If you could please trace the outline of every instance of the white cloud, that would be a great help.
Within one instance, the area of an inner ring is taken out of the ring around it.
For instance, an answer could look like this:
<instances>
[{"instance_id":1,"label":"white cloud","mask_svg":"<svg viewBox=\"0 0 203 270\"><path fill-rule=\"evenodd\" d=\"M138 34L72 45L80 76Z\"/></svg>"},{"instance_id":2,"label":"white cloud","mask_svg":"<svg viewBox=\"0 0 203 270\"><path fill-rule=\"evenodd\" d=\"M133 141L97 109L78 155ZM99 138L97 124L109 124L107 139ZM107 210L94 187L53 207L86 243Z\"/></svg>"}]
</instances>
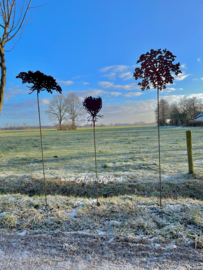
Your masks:
<instances>
[{"instance_id":1,"label":"white cloud","mask_svg":"<svg viewBox=\"0 0 203 270\"><path fill-rule=\"evenodd\" d=\"M151 122L155 122L155 115L154 111L157 105L157 99L148 99L150 100L145 100L137 101L133 102L129 100L128 104L120 105L104 105L102 109L102 114L104 115L104 119L102 121L105 123L116 123L114 122L121 123L133 123L139 121ZM175 95L165 96L164 99L166 99L169 103L169 104L173 102L178 102L185 96L188 98L195 97L199 98L203 98L203 94L191 94L189 95Z\"/></svg>"},{"instance_id":2,"label":"white cloud","mask_svg":"<svg viewBox=\"0 0 203 270\"><path fill-rule=\"evenodd\" d=\"M137 92L138 93L133 92L131 92L123 95L126 97L133 97L142 95L144 93L140 92L139 93Z\"/></svg>"},{"instance_id":3,"label":"white cloud","mask_svg":"<svg viewBox=\"0 0 203 270\"><path fill-rule=\"evenodd\" d=\"M106 89L119 89L130 90L141 89L141 87L136 84L136 83L124 85L114 85L114 84L110 82L103 81L98 83L101 87L102 87Z\"/></svg>"},{"instance_id":4,"label":"white cloud","mask_svg":"<svg viewBox=\"0 0 203 270\"><path fill-rule=\"evenodd\" d=\"M187 69L186 64L179 65L181 66L179 67L183 68Z\"/></svg>"},{"instance_id":5,"label":"white cloud","mask_svg":"<svg viewBox=\"0 0 203 270\"><path fill-rule=\"evenodd\" d=\"M175 91L177 89L173 88L167 88L162 91L167 92Z\"/></svg>"},{"instance_id":6,"label":"white cloud","mask_svg":"<svg viewBox=\"0 0 203 270\"><path fill-rule=\"evenodd\" d=\"M194 77L193 81L197 81L199 79L195 78Z\"/></svg>"},{"instance_id":7,"label":"white cloud","mask_svg":"<svg viewBox=\"0 0 203 270\"><path fill-rule=\"evenodd\" d=\"M4 100L6 100L6 101L16 97L17 96L22 94L26 94L30 93L30 90L25 89L27 90L25 90L12 88L7 88L6 90L5 88L5 93Z\"/></svg>"},{"instance_id":8,"label":"white cloud","mask_svg":"<svg viewBox=\"0 0 203 270\"><path fill-rule=\"evenodd\" d=\"M166 100L170 103L168 104L175 102L177 102L178 103L183 97L190 98L196 97L200 99L203 99L203 93L198 93L200 94L196 94L180 95L175 95L165 96L164 99L168 99Z\"/></svg>"},{"instance_id":9,"label":"white cloud","mask_svg":"<svg viewBox=\"0 0 203 270\"><path fill-rule=\"evenodd\" d=\"M165 92L170 92L178 90L183 90L183 88L167 88L161 91L162 93Z\"/></svg>"},{"instance_id":10,"label":"white cloud","mask_svg":"<svg viewBox=\"0 0 203 270\"><path fill-rule=\"evenodd\" d=\"M71 85L75 83L72 81L63 81L57 80L58 83L66 85Z\"/></svg>"},{"instance_id":11,"label":"white cloud","mask_svg":"<svg viewBox=\"0 0 203 270\"><path fill-rule=\"evenodd\" d=\"M176 82L177 81L181 81L188 77L190 74L185 74L184 72L175 77Z\"/></svg>"},{"instance_id":12,"label":"white cloud","mask_svg":"<svg viewBox=\"0 0 203 270\"><path fill-rule=\"evenodd\" d=\"M201 80L203 80L203 77L201 77Z\"/></svg>"},{"instance_id":13,"label":"white cloud","mask_svg":"<svg viewBox=\"0 0 203 270\"><path fill-rule=\"evenodd\" d=\"M120 95L122 95L122 93L118 92L108 92L108 94L109 94L116 97Z\"/></svg>"},{"instance_id":14,"label":"white cloud","mask_svg":"<svg viewBox=\"0 0 203 270\"><path fill-rule=\"evenodd\" d=\"M116 76L116 73L115 72L111 72L111 73L100 76L102 77L106 77L111 80L114 80Z\"/></svg>"},{"instance_id":15,"label":"white cloud","mask_svg":"<svg viewBox=\"0 0 203 270\"><path fill-rule=\"evenodd\" d=\"M119 77L124 79L125 80L132 79L133 77L133 73L131 72L127 72L119 74Z\"/></svg>"},{"instance_id":16,"label":"white cloud","mask_svg":"<svg viewBox=\"0 0 203 270\"><path fill-rule=\"evenodd\" d=\"M196 60L199 62L201 62L201 57Z\"/></svg>"},{"instance_id":17,"label":"white cloud","mask_svg":"<svg viewBox=\"0 0 203 270\"><path fill-rule=\"evenodd\" d=\"M110 70L112 71L110 72L122 72L129 68L129 66L123 65L112 65L114 66L109 66L101 68L100 71L101 72L106 72Z\"/></svg>"},{"instance_id":18,"label":"white cloud","mask_svg":"<svg viewBox=\"0 0 203 270\"><path fill-rule=\"evenodd\" d=\"M105 95L109 95L117 97L118 96L123 94L119 92L112 92L106 91L99 89L90 89L86 91L74 91L74 92L79 98L83 98L87 96L96 96L101 95L99 96ZM65 95L70 93L73 91L63 91L63 95L64 93Z\"/></svg>"},{"instance_id":19,"label":"white cloud","mask_svg":"<svg viewBox=\"0 0 203 270\"><path fill-rule=\"evenodd\" d=\"M83 85L89 85L91 83L87 82L83 82Z\"/></svg>"}]
</instances>

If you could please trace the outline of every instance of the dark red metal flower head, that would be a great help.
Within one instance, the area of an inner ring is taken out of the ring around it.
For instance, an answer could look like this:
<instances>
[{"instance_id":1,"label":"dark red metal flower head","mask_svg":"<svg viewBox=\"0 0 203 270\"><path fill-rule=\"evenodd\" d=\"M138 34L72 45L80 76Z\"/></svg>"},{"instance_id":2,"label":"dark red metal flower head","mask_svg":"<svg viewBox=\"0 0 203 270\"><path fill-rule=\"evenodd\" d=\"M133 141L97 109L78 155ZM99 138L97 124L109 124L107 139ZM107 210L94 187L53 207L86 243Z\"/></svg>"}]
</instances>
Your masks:
<instances>
[{"instance_id":1,"label":"dark red metal flower head","mask_svg":"<svg viewBox=\"0 0 203 270\"><path fill-rule=\"evenodd\" d=\"M180 69L179 70L180 64L181 63L173 64L173 62L176 57L171 52L166 49L162 51L161 49L155 50L151 49L150 52L145 53L147 54L142 54L136 64L141 63L141 67L139 67L135 68L135 71L133 75L135 78L135 80L140 79L142 79L142 82L139 82L138 85L141 86L142 91L152 88L156 88L159 90L165 89L168 83L169 84L173 84L174 76L170 73L173 72L176 76L181 73L182 73Z\"/></svg>"},{"instance_id":2,"label":"dark red metal flower head","mask_svg":"<svg viewBox=\"0 0 203 270\"><path fill-rule=\"evenodd\" d=\"M83 102L83 106L87 113L91 115L90 116L88 120L96 121L98 117L103 117L102 115L98 115L98 114L102 107L102 101L101 97L95 98L91 96L87 97L86 97Z\"/></svg>"}]
</instances>

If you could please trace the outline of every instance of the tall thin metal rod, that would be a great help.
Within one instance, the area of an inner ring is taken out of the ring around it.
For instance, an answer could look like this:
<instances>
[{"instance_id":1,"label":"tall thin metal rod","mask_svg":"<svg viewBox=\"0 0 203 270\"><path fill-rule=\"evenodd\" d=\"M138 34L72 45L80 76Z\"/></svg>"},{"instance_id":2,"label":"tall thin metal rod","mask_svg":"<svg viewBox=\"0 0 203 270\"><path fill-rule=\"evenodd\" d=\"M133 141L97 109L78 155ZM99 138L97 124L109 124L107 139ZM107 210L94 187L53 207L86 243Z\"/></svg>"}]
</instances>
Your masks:
<instances>
[{"instance_id":1,"label":"tall thin metal rod","mask_svg":"<svg viewBox=\"0 0 203 270\"><path fill-rule=\"evenodd\" d=\"M37 95L38 107L39 123L40 127L40 131L41 145L42 159L43 169L44 181L44 185L45 199L46 207L47 205L47 201L46 186L45 175L44 164L43 149L42 142L42 138L41 125L40 110L39 101L39 97L38 93L39 94L37 90Z\"/></svg>"},{"instance_id":2,"label":"tall thin metal rod","mask_svg":"<svg viewBox=\"0 0 203 270\"><path fill-rule=\"evenodd\" d=\"M93 124L94 136L94 143L95 157L95 165L96 179L96 186L97 200L97 206L99 204L98 201L98 184L97 171L97 167L96 152L96 146L95 131L95 120L93 120Z\"/></svg>"},{"instance_id":3,"label":"tall thin metal rod","mask_svg":"<svg viewBox=\"0 0 203 270\"><path fill-rule=\"evenodd\" d=\"M159 112L159 90L157 87L157 99L158 115L158 142L159 158L159 175L160 191L160 207L162 207L162 203L161 201L162 197L161 190L162 192L161 181L161 168L160 153L160 130L159 125L160 127Z\"/></svg>"}]
</instances>

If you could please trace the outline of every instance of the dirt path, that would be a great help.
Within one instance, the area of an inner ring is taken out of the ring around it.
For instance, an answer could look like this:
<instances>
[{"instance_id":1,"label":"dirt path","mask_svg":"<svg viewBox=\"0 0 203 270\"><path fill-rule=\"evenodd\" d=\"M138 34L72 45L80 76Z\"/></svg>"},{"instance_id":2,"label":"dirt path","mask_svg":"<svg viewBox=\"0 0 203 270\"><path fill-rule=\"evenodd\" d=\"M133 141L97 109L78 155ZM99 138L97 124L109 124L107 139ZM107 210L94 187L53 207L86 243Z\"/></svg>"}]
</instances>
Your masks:
<instances>
[{"instance_id":1,"label":"dirt path","mask_svg":"<svg viewBox=\"0 0 203 270\"><path fill-rule=\"evenodd\" d=\"M101 269L105 270L124 269L151 269L155 270L162 269L176 269L183 270L187 269L203 270L203 261L202 250L191 247L179 246L173 245L168 242L159 242L153 243L148 239L141 239L122 237L113 238L112 236L101 236L78 232L72 233L36 231L25 231L20 235L16 232L9 232L1 229L0 234L0 269L13 269L17 270L21 269L25 270L30 269L38 270L53 269Z\"/></svg>"}]
</instances>

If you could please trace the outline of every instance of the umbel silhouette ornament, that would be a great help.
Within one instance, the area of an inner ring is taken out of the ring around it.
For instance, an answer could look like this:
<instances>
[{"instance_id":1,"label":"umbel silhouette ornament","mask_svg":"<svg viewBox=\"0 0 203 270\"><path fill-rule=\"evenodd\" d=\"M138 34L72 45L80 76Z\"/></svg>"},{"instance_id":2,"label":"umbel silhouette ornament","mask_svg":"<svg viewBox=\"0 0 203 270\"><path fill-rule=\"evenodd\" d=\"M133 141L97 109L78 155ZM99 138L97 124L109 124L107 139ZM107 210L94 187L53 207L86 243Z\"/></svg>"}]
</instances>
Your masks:
<instances>
[{"instance_id":1,"label":"umbel silhouette ornament","mask_svg":"<svg viewBox=\"0 0 203 270\"><path fill-rule=\"evenodd\" d=\"M40 112L39 99L39 95L40 91L44 91L45 90L50 93L52 94L54 92L51 90L55 90L61 94L62 94L62 90L60 86L56 83L56 81L52 76L48 76L44 74L39 71L34 72L30 71L27 72L29 73L24 72L20 72L18 76L15 77L18 78L22 79L22 83L24 84L25 83L33 84L33 86L31 87L27 86L31 91L29 94L33 93L36 89L37 93L38 111L39 118L40 134L41 141L42 161L43 166L44 184L45 202L47 207L47 203L46 184L45 176L44 163L43 151L42 140L41 123Z\"/></svg>"},{"instance_id":2,"label":"umbel silhouette ornament","mask_svg":"<svg viewBox=\"0 0 203 270\"><path fill-rule=\"evenodd\" d=\"M161 175L160 152L160 141L159 118L159 90L165 89L167 84L173 84L174 76L170 74L173 72L177 77L181 72L180 68L180 63L175 64L171 63L177 58L171 52L166 49L162 51L161 49L155 50L151 49L150 51L145 54L142 54L137 62L137 64L141 63L141 67L136 67L133 75L135 78L135 80L142 79L142 82L137 83L141 88L142 91L152 88L157 88L157 97L158 119L158 138L159 160L159 172L160 194L160 207L162 206L161 199L161 192L162 188L161 183Z\"/></svg>"},{"instance_id":3,"label":"umbel silhouette ornament","mask_svg":"<svg viewBox=\"0 0 203 270\"><path fill-rule=\"evenodd\" d=\"M42 91L46 90L48 92L52 94L54 92L51 90L55 90L61 94L62 92L62 91L61 87L57 84L55 79L51 76L48 76L44 74L39 71L34 72L30 71L27 72L29 73L24 72L20 72L18 76L15 77L20 79L21 77L23 85L25 83L32 83L33 85L32 87L26 86L32 91L29 94L33 93L36 89L39 94L41 90Z\"/></svg>"}]
</instances>

